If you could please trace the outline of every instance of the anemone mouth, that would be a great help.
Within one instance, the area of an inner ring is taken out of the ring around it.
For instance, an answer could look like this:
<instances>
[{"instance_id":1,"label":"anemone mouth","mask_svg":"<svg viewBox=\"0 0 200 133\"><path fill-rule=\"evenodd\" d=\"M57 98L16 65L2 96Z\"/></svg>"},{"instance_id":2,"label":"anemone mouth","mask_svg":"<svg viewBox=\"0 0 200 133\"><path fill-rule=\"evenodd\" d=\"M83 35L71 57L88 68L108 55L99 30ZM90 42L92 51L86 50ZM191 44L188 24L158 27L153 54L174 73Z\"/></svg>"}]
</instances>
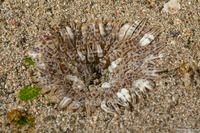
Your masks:
<instances>
[{"instance_id":1,"label":"anemone mouth","mask_svg":"<svg viewBox=\"0 0 200 133\"><path fill-rule=\"evenodd\" d=\"M82 24L73 22L63 28L43 36L30 51L29 54L36 62L35 67L40 75L38 78L40 86L43 88L44 92L49 92L60 100L59 109L65 109L74 111L81 110L85 110L89 116L97 107L101 107L105 111L111 113L121 113L120 108L123 107L127 108L135 104L138 99L142 99L146 95L148 91L153 89L152 81L158 77L157 73L160 69L155 68L152 60L162 58L162 56L157 56L158 52L163 49L165 45L161 42L157 42L153 43L155 39L161 32L158 28L155 27L144 30L146 19L142 19L139 23L135 24L130 22L110 23L112 22L97 22Z\"/></svg>"}]
</instances>

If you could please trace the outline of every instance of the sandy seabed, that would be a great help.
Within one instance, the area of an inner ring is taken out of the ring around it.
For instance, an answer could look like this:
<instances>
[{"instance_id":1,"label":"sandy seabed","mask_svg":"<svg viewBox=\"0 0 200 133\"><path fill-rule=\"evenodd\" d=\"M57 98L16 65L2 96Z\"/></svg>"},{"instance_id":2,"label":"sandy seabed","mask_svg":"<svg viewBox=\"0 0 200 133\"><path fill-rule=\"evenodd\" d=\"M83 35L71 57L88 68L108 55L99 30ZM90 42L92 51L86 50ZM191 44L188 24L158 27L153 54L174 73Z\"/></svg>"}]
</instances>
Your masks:
<instances>
[{"instance_id":1,"label":"sandy seabed","mask_svg":"<svg viewBox=\"0 0 200 133\"><path fill-rule=\"evenodd\" d=\"M131 1L127 0L96 0L92 1L86 0L79 0L75 1L71 0L41 0L40 2L32 0L28 1L22 0L1 0L0 3L0 106L0 132L56 132L179 132L177 133L190 132L195 133L200 132L200 40L200 2L197 0L182 0L179 2L181 6L180 10L174 14L167 13L162 10L167 0L135 0ZM90 22L96 20L109 20L122 21L120 20L135 21L144 17L148 18L148 25L153 26L153 25L160 26L163 31L159 37L160 40L166 40L166 46L161 52L165 57L157 62L157 66L166 71L160 74L162 78L156 81L156 86L154 91L149 93L150 97L140 102L135 106L133 112L125 111L123 116L115 116L103 112L99 107L90 117L83 113L73 113L57 110L57 104L48 103L46 96L42 95L30 101L26 102L20 101L17 95L21 88L32 83L31 76L32 66L27 65L23 60L27 56L27 52L41 36L41 34L46 32L55 27L69 21L84 22ZM35 116L35 126L26 125L20 128L10 123L6 116L13 109L27 110L31 115Z\"/></svg>"}]
</instances>

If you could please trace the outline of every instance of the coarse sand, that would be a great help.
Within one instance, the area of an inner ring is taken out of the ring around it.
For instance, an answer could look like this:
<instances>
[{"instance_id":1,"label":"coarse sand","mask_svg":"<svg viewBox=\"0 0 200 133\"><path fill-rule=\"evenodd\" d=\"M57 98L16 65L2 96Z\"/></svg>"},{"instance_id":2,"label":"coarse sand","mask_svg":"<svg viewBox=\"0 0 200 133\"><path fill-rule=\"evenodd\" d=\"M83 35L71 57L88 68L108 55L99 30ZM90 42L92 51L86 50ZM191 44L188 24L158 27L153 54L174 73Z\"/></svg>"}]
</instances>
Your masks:
<instances>
[{"instance_id":1,"label":"coarse sand","mask_svg":"<svg viewBox=\"0 0 200 133\"><path fill-rule=\"evenodd\" d=\"M154 132L175 132L182 133L190 132L195 133L200 132L200 33L200 2L197 0L180 0L180 9L177 13L171 14L163 11L163 6L168 0L92 0L42 0L38 1L32 0L1 0L0 3L0 132L40 132L50 132L54 133L69 132ZM48 95L41 95L34 99L27 102L22 101L17 97L18 93L23 87L32 83L31 78L33 67L27 64L23 61L25 57L28 57L27 52L41 36L43 34L58 26L70 21L81 22L91 22L97 20L105 21L108 20L120 21L124 20L131 21L136 21L144 17L148 18L148 26L161 26L162 32L158 39L166 41L166 47L159 53L163 54L164 58L156 62L156 66L164 70L161 74L161 78L157 80L155 90L149 93L149 97L135 105L133 111L125 111L123 116L115 116L104 112L99 108L89 117L85 113L67 112L64 110L58 112L56 103L48 102ZM35 117L35 126L28 125L21 127L11 124L6 115L14 109L25 110Z\"/></svg>"}]
</instances>

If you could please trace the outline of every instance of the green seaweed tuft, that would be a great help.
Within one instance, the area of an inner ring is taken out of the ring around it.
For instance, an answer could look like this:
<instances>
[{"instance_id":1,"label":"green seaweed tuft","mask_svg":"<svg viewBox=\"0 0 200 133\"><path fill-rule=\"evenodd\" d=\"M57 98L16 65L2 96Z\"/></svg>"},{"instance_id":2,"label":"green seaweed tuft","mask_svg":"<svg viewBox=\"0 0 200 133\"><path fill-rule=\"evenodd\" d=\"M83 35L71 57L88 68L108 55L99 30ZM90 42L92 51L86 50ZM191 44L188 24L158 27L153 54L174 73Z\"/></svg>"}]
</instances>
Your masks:
<instances>
[{"instance_id":1,"label":"green seaweed tuft","mask_svg":"<svg viewBox=\"0 0 200 133\"><path fill-rule=\"evenodd\" d=\"M28 124L34 126L35 124L35 117L33 115L29 114L25 111L21 111L17 109L13 109L12 111L7 114L7 118L12 124L20 126L24 126Z\"/></svg>"},{"instance_id":2,"label":"green seaweed tuft","mask_svg":"<svg viewBox=\"0 0 200 133\"><path fill-rule=\"evenodd\" d=\"M24 58L25 62L29 64L34 66L35 62L30 58L25 58L25 60Z\"/></svg>"},{"instance_id":3,"label":"green seaweed tuft","mask_svg":"<svg viewBox=\"0 0 200 133\"><path fill-rule=\"evenodd\" d=\"M29 123L29 119L27 117L23 116L22 116L18 119L20 120L14 121L16 120L12 121L12 122L18 125L23 126Z\"/></svg>"},{"instance_id":4,"label":"green seaweed tuft","mask_svg":"<svg viewBox=\"0 0 200 133\"><path fill-rule=\"evenodd\" d=\"M24 101L30 100L39 95L39 92L43 89L41 88L33 88L30 86L24 86L26 87L22 88L18 94L18 98L19 98Z\"/></svg>"}]
</instances>

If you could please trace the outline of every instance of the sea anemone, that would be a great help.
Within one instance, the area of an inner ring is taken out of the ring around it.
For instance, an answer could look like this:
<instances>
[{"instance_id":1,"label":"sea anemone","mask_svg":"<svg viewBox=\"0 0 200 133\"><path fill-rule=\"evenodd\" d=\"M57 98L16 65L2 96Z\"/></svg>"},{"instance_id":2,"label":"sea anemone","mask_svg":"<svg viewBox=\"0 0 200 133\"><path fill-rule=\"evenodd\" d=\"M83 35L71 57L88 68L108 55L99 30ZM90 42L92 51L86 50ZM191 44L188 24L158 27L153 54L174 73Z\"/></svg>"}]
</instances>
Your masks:
<instances>
[{"instance_id":1,"label":"sea anemone","mask_svg":"<svg viewBox=\"0 0 200 133\"><path fill-rule=\"evenodd\" d=\"M57 29L42 37L29 52L29 54L35 62L35 67L37 71L37 81L39 86L42 87L44 93L50 93L60 101L57 109L66 109L72 111L86 111L89 116L96 108L100 108L109 113L114 113L121 114L123 109L130 109L141 99L147 97L148 91L153 89L154 85L153 81L160 76L156 73L160 71L155 65L154 60L163 57L157 53L165 47L164 42L158 42L152 43L161 32L159 28L155 27L149 28L145 28L146 20L145 18L135 24L131 22L105 22L77 23L71 22L65 26Z\"/></svg>"},{"instance_id":2,"label":"sea anemone","mask_svg":"<svg viewBox=\"0 0 200 133\"><path fill-rule=\"evenodd\" d=\"M162 9L166 12L170 12L169 13L173 14L178 12L180 8L180 4L178 0L172 0L168 1L168 2L164 4L164 8Z\"/></svg>"}]
</instances>

